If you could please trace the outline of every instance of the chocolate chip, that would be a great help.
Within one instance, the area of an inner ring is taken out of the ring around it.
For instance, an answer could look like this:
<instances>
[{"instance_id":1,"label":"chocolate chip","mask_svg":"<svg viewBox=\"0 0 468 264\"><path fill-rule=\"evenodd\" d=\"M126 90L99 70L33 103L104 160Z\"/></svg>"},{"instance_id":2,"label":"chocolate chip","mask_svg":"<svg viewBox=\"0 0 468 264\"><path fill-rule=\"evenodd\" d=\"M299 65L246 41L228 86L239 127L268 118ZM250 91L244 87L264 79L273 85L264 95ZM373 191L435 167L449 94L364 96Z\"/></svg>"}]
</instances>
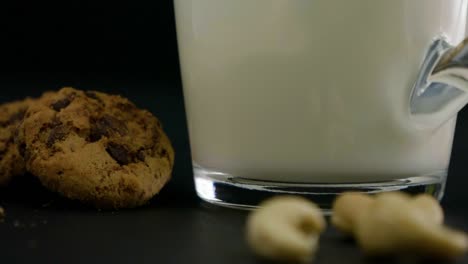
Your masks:
<instances>
[{"instance_id":1,"label":"chocolate chip","mask_svg":"<svg viewBox=\"0 0 468 264\"><path fill-rule=\"evenodd\" d=\"M130 186L124 186L121 190L122 192L127 193L132 195L136 193L136 190Z\"/></svg>"},{"instance_id":2,"label":"chocolate chip","mask_svg":"<svg viewBox=\"0 0 468 264\"><path fill-rule=\"evenodd\" d=\"M161 151L160 155L163 157L168 157L168 153L166 149L164 147Z\"/></svg>"},{"instance_id":3,"label":"chocolate chip","mask_svg":"<svg viewBox=\"0 0 468 264\"><path fill-rule=\"evenodd\" d=\"M56 143L54 142L60 141L64 139L68 131L68 129L64 126L62 124L51 129L49 136L46 143L46 146L50 148L51 147Z\"/></svg>"},{"instance_id":4,"label":"chocolate chip","mask_svg":"<svg viewBox=\"0 0 468 264\"><path fill-rule=\"evenodd\" d=\"M109 143L109 144L106 149L106 150L113 159L116 160L119 165L126 165L130 163L132 161L131 156L129 152L124 146L113 143Z\"/></svg>"},{"instance_id":5,"label":"chocolate chip","mask_svg":"<svg viewBox=\"0 0 468 264\"><path fill-rule=\"evenodd\" d=\"M95 142L99 140L103 136L109 136L113 133L117 133L122 136L128 134L128 128L124 122L112 116L108 115L104 115L104 116L94 121L90 132L89 139L91 142Z\"/></svg>"},{"instance_id":6,"label":"chocolate chip","mask_svg":"<svg viewBox=\"0 0 468 264\"><path fill-rule=\"evenodd\" d=\"M43 124L45 125L41 128L41 132L43 132L47 129L55 128L56 127L62 125L62 122L55 116L54 116L50 123Z\"/></svg>"},{"instance_id":7,"label":"chocolate chip","mask_svg":"<svg viewBox=\"0 0 468 264\"><path fill-rule=\"evenodd\" d=\"M30 151L27 150L26 145L25 143L20 143L22 144L18 145L18 151L20 155L25 161L29 160L31 154Z\"/></svg>"},{"instance_id":8,"label":"chocolate chip","mask_svg":"<svg viewBox=\"0 0 468 264\"><path fill-rule=\"evenodd\" d=\"M117 105L117 109L118 107L121 111L125 112L129 112L133 111L137 109L135 105L129 102L125 102L127 103L118 103Z\"/></svg>"},{"instance_id":9,"label":"chocolate chip","mask_svg":"<svg viewBox=\"0 0 468 264\"><path fill-rule=\"evenodd\" d=\"M100 140L103 135L103 134L96 130L92 128L88 139L89 142L96 142Z\"/></svg>"},{"instance_id":10,"label":"chocolate chip","mask_svg":"<svg viewBox=\"0 0 468 264\"><path fill-rule=\"evenodd\" d=\"M26 112L26 108L23 108L11 115L9 119L3 122L0 122L0 126L5 127L15 123L18 121L22 120L24 117Z\"/></svg>"},{"instance_id":11,"label":"chocolate chip","mask_svg":"<svg viewBox=\"0 0 468 264\"><path fill-rule=\"evenodd\" d=\"M71 102L68 98L67 98L57 101L50 106L56 111L59 111L64 108L68 106Z\"/></svg>"},{"instance_id":12,"label":"chocolate chip","mask_svg":"<svg viewBox=\"0 0 468 264\"><path fill-rule=\"evenodd\" d=\"M25 143L21 143L18 147L19 154L23 157L25 157L26 149L26 145Z\"/></svg>"},{"instance_id":13,"label":"chocolate chip","mask_svg":"<svg viewBox=\"0 0 468 264\"><path fill-rule=\"evenodd\" d=\"M143 161L145 160L145 155L143 150L141 150L137 153L136 157L138 160Z\"/></svg>"},{"instance_id":14,"label":"chocolate chip","mask_svg":"<svg viewBox=\"0 0 468 264\"><path fill-rule=\"evenodd\" d=\"M65 108L71 103L75 96L75 94L71 93L73 94L70 94L64 98L55 102L51 104L52 109L56 110L54 111L59 111L64 108Z\"/></svg>"},{"instance_id":15,"label":"chocolate chip","mask_svg":"<svg viewBox=\"0 0 468 264\"><path fill-rule=\"evenodd\" d=\"M9 124L16 123L18 121L22 120L24 117L26 112L26 108L22 108L24 109L21 109L10 117L8 121Z\"/></svg>"},{"instance_id":16,"label":"chocolate chip","mask_svg":"<svg viewBox=\"0 0 468 264\"><path fill-rule=\"evenodd\" d=\"M102 103L104 102L100 99L102 98L99 98L96 92L92 91L85 91L85 95L89 98L99 101L101 103Z\"/></svg>"}]
</instances>

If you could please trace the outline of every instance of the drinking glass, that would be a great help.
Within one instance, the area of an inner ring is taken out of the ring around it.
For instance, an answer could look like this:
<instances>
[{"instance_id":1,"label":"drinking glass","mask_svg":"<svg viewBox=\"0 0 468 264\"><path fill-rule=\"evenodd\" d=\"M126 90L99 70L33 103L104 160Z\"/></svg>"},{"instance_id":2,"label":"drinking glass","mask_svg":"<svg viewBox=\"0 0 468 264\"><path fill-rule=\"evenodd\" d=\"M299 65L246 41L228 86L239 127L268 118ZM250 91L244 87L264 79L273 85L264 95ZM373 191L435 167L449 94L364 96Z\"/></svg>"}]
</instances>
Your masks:
<instances>
[{"instance_id":1,"label":"drinking glass","mask_svg":"<svg viewBox=\"0 0 468 264\"><path fill-rule=\"evenodd\" d=\"M467 7L467 0L189 0L174 0L180 61L196 188L200 198L216 204L247 208L256 206L263 199L280 194L298 194L312 199L325 210L329 208L336 195L345 191L375 192L400 190L415 193L429 193L440 199L443 194L450 158L457 112L468 102L468 75L466 53L464 42Z\"/></svg>"}]
</instances>

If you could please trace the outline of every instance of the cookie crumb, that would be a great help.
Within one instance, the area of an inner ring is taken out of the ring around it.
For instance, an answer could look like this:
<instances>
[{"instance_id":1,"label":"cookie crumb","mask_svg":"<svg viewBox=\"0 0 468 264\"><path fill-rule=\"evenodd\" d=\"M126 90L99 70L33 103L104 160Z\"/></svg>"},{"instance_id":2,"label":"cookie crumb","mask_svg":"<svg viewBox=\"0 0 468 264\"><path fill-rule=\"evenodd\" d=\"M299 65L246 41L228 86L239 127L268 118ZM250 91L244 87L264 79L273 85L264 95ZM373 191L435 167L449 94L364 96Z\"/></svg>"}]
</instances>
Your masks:
<instances>
[{"instance_id":1,"label":"cookie crumb","mask_svg":"<svg viewBox=\"0 0 468 264\"><path fill-rule=\"evenodd\" d=\"M2 221L5 217L5 211L3 207L0 207L0 221Z\"/></svg>"}]
</instances>

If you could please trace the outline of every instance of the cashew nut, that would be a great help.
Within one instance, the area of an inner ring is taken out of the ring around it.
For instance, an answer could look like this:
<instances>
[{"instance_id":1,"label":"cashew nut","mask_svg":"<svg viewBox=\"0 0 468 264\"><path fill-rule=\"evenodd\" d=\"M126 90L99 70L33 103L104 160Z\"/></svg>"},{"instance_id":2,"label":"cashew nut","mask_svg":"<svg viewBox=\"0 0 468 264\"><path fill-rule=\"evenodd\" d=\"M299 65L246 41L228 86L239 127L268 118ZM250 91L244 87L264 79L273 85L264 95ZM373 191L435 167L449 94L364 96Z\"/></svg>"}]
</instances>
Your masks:
<instances>
[{"instance_id":1,"label":"cashew nut","mask_svg":"<svg viewBox=\"0 0 468 264\"><path fill-rule=\"evenodd\" d=\"M262 257L277 260L302 262L311 260L318 246L319 234L326 228L326 222L319 208L310 201L303 198L292 196L280 196L268 200L260 204L260 208L249 215L247 222L247 241L249 245L255 253Z\"/></svg>"},{"instance_id":2,"label":"cashew nut","mask_svg":"<svg viewBox=\"0 0 468 264\"><path fill-rule=\"evenodd\" d=\"M356 193L351 192L347 193L344 193L337 198L334 202L333 207L333 214L331 220L332 224L341 231L346 233L351 234L355 225L358 220L357 218L363 215L361 210L366 210L370 204L373 200L370 196L360 193Z\"/></svg>"},{"instance_id":3,"label":"cashew nut","mask_svg":"<svg viewBox=\"0 0 468 264\"><path fill-rule=\"evenodd\" d=\"M468 238L465 233L451 229L443 225L443 212L438 202L433 198L427 195L420 195L413 197L400 192L377 194L374 198L363 194L348 193L341 196L335 201L332 222L338 229L352 234L365 253L369 255L381 255L405 253L446 258L458 257L468 250Z\"/></svg>"},{"instance_id":4,"label":"cashew nut","mask_svg":"<svg viewBox=\"0 0 468 264\"><path fill-rule=\"evenodd\" d=\"M443 224L444 218L444 213L442 208L437 200L432 196L425 194L421 194L423 195L418 195L414 197L411 201L412 205L416 208L420 209L420 212L425 214L428 219L428 220L432 220L437 224Z\"/></svg>"}]
</instances>

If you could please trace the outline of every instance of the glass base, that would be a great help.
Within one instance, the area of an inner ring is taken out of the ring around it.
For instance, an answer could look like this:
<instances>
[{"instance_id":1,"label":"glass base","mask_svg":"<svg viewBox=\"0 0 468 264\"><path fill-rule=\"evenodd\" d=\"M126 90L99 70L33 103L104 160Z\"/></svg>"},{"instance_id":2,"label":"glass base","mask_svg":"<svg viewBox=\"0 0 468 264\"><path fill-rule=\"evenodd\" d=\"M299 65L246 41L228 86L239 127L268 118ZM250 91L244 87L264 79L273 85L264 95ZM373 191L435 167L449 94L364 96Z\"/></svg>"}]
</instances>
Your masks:
<instances>
[{"instance_id":1,"label":"glass base","mask_svg":"<svg viewBox=\"0 0 468 264\"><path fill-rule=\"evenodd\" d=\"M322 209L324 213L329 214L334 200L336 196L343 192L352 191L368 193L373 193L395 191L402 191L413 194L423 193L427 193L435 197L440 200L443 196L445 187L446 177L446 171L441 171L431 174L389 181L379 182L337 184L311 183L291 183L254 180L236 177L223 173L205 169L197 165L194 165L194 175L197 194L202 199L206 201L217 205L242 209L249 209L256 208L261 201L276 195L299 195L307 198L313 201Z\"/></svg>"}]
</instances>

